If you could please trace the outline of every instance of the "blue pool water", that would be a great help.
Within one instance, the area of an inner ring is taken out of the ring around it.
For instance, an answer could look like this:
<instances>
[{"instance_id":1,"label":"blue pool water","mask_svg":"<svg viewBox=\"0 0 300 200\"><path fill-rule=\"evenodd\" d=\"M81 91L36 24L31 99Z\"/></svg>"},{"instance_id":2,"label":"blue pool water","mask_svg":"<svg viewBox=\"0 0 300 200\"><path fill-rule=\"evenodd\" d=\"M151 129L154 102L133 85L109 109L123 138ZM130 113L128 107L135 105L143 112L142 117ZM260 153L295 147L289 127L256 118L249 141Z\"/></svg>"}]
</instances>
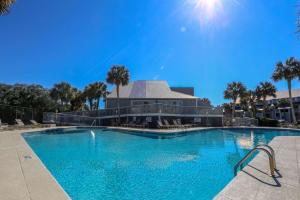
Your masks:
<instances>
[{"instance_id":1,"label":"blue pool water","mask_svg":"<svg viewBox=\"0 0 300 200\"><path fill-rule=\"evenodd\" d=\"M143 199L147 200L212 199L233 177L233 167L253 146L259 143L267 143L275 136L300 135L299 132L292 131L237 129L218 129L196 132L184 136L165 139L160 139L98 129L91 130L83 129L72 129L68 130L58 130L54 132L41 132L34 134L23 134L24 138L72 199L77 200L98 199L105 200L110 199L138 200Z\"/></svg>"}]
</instances>

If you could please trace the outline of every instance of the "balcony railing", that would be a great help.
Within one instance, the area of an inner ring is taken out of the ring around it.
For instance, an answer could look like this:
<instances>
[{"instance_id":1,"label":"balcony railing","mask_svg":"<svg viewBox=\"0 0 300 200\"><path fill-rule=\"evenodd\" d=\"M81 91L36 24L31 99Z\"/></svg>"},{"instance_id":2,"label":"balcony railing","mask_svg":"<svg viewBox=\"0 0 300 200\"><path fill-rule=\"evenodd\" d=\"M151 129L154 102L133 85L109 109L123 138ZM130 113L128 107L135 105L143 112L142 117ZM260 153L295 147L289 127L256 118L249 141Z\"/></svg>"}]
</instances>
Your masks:
<instances>
[{"instance_id":1,"label":"balcony railing","mask_svg":"<svg viewBox=\"0 0 300 200\"><path fill-rule=\"evenodd\" d=\"M163 114L184 115L223 115L223 112L221 108L215 108L207 106L196 107L190 106L179 106L163 104L147 104L143 105L138 105L127 107L121 107L120 110L120 114L121 116L125 115L150 114ZM83 116L96 117L107 117L119 115L118 112L119 108L107 108L109 109L104 109L92 111L85 111L73 112L63 113L66 114L79 115Z\"/></svg>"},{"instance_id":2,"label":"balcony railing","mask_svg":"<svg viewBox=\"0 0 300 200\"><path fill-rule=\"evenodd\" d=\"M88 124L92 123L95 119L99 119L112 118L118 117L120 109L120 117L133 116L160 116L158 115L165 116L180 116L203 117L211 117L215 116L219 117L223 117L223 110L219 107L215 108L206 106L204 107L180 106L161 104L146 104L144 105L139 105L127 107L115 108L104 109L92 111L82 111L59 113L44 113L43 120L46 124L47 122L68 121L72 121L74 125L83 123Z\"/></svg>"}]
</instances>

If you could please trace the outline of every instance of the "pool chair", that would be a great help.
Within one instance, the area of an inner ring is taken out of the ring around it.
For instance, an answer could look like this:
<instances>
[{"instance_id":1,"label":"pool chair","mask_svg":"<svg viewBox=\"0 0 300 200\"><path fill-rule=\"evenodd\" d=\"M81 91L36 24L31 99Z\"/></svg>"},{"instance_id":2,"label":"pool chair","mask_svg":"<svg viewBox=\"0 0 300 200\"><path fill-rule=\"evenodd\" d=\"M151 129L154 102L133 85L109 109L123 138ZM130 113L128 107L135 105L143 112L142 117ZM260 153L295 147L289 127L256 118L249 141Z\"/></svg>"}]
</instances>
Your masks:
<instances>
[{"instance_id":1,"label":"pool chair","mask_svg":"<svg viewBox=\"0 0 300 200\"><path fill-rule=\"evenodd\" d=\"M143 126L141 122L141 119L137 119L135 122L135 127L138 128L143 128Z\"/></svg>"},{"instance_id":2,"label":"pool chair","mask_svg":"<svg viewBox=\"0 0 300 200\"><path fill-rule=\"evenodd\" d=\"M123 123L119 126L124 127L128 127L129 126L128 122L124 123Z\"/></svg>"},{"instance_id":3,"label":"pool chair","mask_svg":"<svg viewBox=\"0 0 300 200\"><path fill-rule=\"evenodd\" d=\"M149 125L148 122L145 120L144 119L141 125L142 125L142 128L146 128L147 127L148 129Z\"/></svg>"},{"instance_id":4,"label":"pool chair","mask_svg":"<svg viewBox=\"0 0 300 200\"><path fill-rule=\"evenodd\" d=\"M182 124L181 119L177 119L177 123L185 128L189 128L193 126L190 124Z\"/></svg>"},{"instance_id":5,"label":"pool chair","mask_svg":"<svg viewBox=\"0 0 300 200\"><path fill-rule=\"evenodd\" d=\"M175 127L176 126L178 128L184 128L184 125L182 125L178 124L177 120L173 119L172 121Z\"/></svg>"},{"instance_id":6,"label":"pool chair","mask_svg":"<svg viewBox=\"0 0 300 200\"><path fill-rule=\"evenodd\" d=\"M4 123L3 124L0 118L0 130L5 129L8 127L8 124Z\"/></svg>"},{"instance_id":7,"label":"pool chair","mask_svg":"<svg viewBox=\"0 0 300 200\"><path fill-rule=\"evenodd\" d=\"M34 120L30 120L30 123L32 127L43 127L43 125L39 123Z\"/></svg>"},{"instance_id":8,"label":"pool chair","mask_svg":"<svg viewBox=\"0 0 300 200\"><path fill-rule=\"evenodd\" d=\"M131 121L129 122L127 127L135 128L139 128L139 124L138 126L137 122Z\"/></svg>"},{"instance_id":9,"label":"pool chair","mask_svg":"<svg viewBox=\"0 0 300 200\"><path fill-rule=\"evenodd\" d=\"M20 119L15 119L16 124L10 127L13 129L20 129L27 128L31 128L30 124L29 126L25 125L23 121Z\"/></svg>"},{"instance_id":10,"label":"pool chair","mask_svg":"<svg viewBox=\"0 0 300 200\"><path fill-rule=\"evenodd\" d=\"M132 121L128 121L127 123L120 125L124 127L129 127L133 126L133 122Z\"/></svg>"},{"instance_id":11,"label":"pool chair","mask_svg":"<svg viewBox=\"0 0 300 200\"><path fill-rule=\"evenodd\" d=\"M25 126L25 125L21 119L15 119L16 125L21 127L24 126Z\"/></svg>"},{"instance_id":12,"label":"pool chair","mask_svg":"<svg viewBox=\"0 0 300 200\"><path fill-rule=\"evenodd\" d=\"M163 121L158 120L157 123L157 127L160 128L170 128L168 127L161 122Z\"/></svg>"},{"instance_id":13,"label":"pool chair","mask_svg":"<svg viewBox=\"0 0 300 200\"><path fill-rule=\"evenodd\" d=\"M39 123L38 123L34 120L30 120L30 123L33 125L39 125Z\"/></svg>"},{"instance_id":14,"label":"pool chair","mask_svg":"<svg viewBox=\"0 0 300 200\"><path fill-rule=\"evenodd\" d=\"M169 120L164 119L164 121L165 125L169 128L176 128L176 126L174 125L170 125L168 121Z\"/></svg>"}]
</instances>

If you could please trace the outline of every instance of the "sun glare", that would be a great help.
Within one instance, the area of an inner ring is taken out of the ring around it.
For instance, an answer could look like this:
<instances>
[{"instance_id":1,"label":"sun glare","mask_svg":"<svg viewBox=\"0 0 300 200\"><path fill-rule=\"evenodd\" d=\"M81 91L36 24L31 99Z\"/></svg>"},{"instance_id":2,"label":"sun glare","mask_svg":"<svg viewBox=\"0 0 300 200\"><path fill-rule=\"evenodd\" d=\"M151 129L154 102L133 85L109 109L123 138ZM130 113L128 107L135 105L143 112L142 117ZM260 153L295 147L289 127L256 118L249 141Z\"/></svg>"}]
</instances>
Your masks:
<instances>
[{"instance_id":1,"label":"sun glare","mask_svg":"<svg viewBox=\"0 0 300 200\"><path fill-rule=\"evenodd\" d=\"M189 15L192 19L196 19L202 27L227 27L229 23L231 14L233 9L240 5L240 0L184 0L186 4L187 6L188 4L190 10Z\"/></svg>"},{"instance_id":2,"label":"sun glare","mask_svg":"<svg viewBox=\"0 0 300 200\"><path fill-rule=\"evenodd\" d=\"M218 14L219 13L223 11L223 7L222 0L195 0L195 8L199 13L202 17L206 17L204 18L208 20L215 18Z\"/></svg>"}]
</instances>

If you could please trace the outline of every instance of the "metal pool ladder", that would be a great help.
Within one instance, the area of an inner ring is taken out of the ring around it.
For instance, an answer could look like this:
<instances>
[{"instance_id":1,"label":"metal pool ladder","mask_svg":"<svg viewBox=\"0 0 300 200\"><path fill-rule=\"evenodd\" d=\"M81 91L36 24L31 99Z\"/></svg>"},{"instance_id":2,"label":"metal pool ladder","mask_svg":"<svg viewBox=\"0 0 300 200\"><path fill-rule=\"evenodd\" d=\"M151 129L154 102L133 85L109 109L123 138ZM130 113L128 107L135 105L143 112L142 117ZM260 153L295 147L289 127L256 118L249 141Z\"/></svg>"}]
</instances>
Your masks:
<instances>
[{"instance_id":1,"label":"metal pool ladder","mask_svg":"<svg viewBox=\"0 0 300 200\"><path fill-rule=\"evenodd\" d=\"M96 120L92 120L94 121L92 122L91 127L93 127L93 126L96 122Z\"/></svg>"},{"instance_id":2,"label":"metal pool ladder","mask_svg":"<svg viewBox=\"0 0 300 200\"><path fill-rule=\"evenodd\" d=\"M262 151L266 153L268 155L270 168L271 176L272 176L276 175L274 173L276 169L275 153L273 149L273 148L266 144L260 144L256 146L251 150L235 165L234 170L234 177L235 175L236 177L238 168L240 168L241 171L243 167L243 164L251 155L257 151Z\"/></svg>"}]
</instances>

